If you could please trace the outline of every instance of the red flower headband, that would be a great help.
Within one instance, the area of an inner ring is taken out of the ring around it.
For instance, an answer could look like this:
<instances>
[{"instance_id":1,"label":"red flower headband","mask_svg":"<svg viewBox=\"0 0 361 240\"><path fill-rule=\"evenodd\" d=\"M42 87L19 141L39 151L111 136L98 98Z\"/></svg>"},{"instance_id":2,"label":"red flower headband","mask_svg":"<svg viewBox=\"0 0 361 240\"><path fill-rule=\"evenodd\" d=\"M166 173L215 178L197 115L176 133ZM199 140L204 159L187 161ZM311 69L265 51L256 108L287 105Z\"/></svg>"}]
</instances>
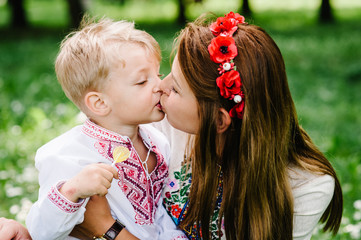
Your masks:
<instances>
[{"instance_id":1,"label":"red flower headband","mask_svg":"<svg viewBox=\"0 0 361 240\"><path fill-rule=\"evenodd\" d=\"M239 26L236 25L245 23L245 18L237 13L230 12L223 17L219 17L216 21L210 25L210 29L215 37L212 39L211 43L208 47L208 51L213 62L220 64L218 70L220 75L216 80L217 86L219 87L221 96L229 100L233 100L236 104L229 112L230 116L233 117L243 118L244 102L244 95L241 88L242 86L240 75L235 66L233 60L238 54L237 48L234 40L232 36Z\"/></svg>"}]
</instances>

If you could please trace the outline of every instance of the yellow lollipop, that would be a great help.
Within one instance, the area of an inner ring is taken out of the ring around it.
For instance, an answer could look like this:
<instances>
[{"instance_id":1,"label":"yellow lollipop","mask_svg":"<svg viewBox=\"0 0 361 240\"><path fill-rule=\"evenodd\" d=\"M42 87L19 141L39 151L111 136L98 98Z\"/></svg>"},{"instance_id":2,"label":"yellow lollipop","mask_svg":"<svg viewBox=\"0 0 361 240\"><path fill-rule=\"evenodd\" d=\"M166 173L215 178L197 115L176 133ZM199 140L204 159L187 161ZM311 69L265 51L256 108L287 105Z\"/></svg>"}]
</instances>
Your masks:
<instances>
[{"instance_id":1,"label":"yellow lollipop","mask_svg":"<svg viewBox=\"0 0 361 240\"><path fill-rule=\"evenodd\" d=\"M114 161L112 165L116 165L114 164L122 162L128 159L130 155L130 152L128 148L123 146L117 146L113 151L113 157Z\"/></svg>"}]
</instances>

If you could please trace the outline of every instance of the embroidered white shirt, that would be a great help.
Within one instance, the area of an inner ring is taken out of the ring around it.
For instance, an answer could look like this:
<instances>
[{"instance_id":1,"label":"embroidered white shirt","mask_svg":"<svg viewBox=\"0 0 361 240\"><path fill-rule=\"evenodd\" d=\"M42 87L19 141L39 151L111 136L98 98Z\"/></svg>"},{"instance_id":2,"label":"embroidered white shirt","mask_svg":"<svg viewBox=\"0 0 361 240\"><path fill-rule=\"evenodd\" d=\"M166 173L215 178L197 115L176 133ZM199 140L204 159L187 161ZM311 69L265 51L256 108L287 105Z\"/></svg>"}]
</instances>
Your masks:
<instances>
[{"instance_id":1,"label":"embroidered white shirt","mask_svg":"<svg viewBox=\"0 0 361 240\"><path fill-rule=\"evenodd\" d=\"M139 129L139 134L147 148L156 154L157 164L155 168L150 174L146 173L130 139L105 129L87 120L83 125L75 127L41 147L37 152L35 159L36 166L39 171L39 181L40 187L38 200L32 207L28 215L26 222L29 232L34 240L75 239L68 236L75 225L82 222L86 204L88 199L75 203L68 200L58 191L63 183L77 174L87 165L94 163L100 163L112 164L113 160L112 152L116 146L125 146L131 151L130 157L125 161L115 164L120 176L119 180L114 179L107 195L113 217L119 219L133 235L141 239L186 239L183 233L177 229L162 205L162 198L161 193L168 174L168 165L170 153L169 143L163 134L150 125L142 125Z\"/></svg>"}]
</instances>

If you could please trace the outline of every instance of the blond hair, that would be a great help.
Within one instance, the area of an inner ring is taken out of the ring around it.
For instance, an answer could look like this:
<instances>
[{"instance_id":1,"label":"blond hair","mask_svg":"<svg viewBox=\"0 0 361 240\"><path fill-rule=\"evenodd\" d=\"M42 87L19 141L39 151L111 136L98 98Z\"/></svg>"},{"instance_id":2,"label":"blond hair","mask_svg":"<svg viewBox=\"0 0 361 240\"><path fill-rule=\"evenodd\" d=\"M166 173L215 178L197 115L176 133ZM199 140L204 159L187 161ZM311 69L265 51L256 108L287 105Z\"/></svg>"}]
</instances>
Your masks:
<instances>
[{"instance_id":1,"label":"blond hair","mask_svg":"<svg viewBox=\"0 0 361 240\"><path fill-rule=\"evenodd\" d=\"M82 110L84 110L84 105L82 99L87 91L101 91L109 76L111 66L115 61L119 61L124 65L124 61L123 56L119 56L119 49L129 44L135 44L145 48L146 52L157 59L160 63L161 57L161 53L160 48L156 40L149 33L134 28L134 23L125 21L115 21L106 18L102 18L97 22L92 19L85 17L82 22L79 30L72 32L65 37L61 44L60 50L55 63L55 69L58 81L60 82L64 92L69 99Z\"/></svg>"}]
</instances>

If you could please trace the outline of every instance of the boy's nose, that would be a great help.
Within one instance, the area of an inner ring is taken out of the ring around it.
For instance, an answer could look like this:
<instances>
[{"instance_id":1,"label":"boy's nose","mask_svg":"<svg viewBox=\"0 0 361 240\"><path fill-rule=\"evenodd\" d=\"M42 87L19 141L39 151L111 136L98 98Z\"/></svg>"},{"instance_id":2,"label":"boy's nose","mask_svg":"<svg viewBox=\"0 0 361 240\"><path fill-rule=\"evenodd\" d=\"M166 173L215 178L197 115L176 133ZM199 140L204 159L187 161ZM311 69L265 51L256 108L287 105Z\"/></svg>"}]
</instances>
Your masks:
<instances>
[{"instance_id":1,"label":"boy's nose","mask_svg":"<svg viewBox=\"0 0 361 240\"><path fill-rule=\"evenodd\" d=\"M160 89L161 80L159 76L157 76L157 81L154 82L155 86L154 84L153 91L154 93L161 92L162 92L161 87Z\"/></svg>"},{"instance_id":2,"label":"boy's nose","mask_svg":"<svg viewBox=\"0 0 361 240\"><path fill-rule=\"evenodd\" d=\"M153 92L155 93L160 92L162 92L162 89L160 87L160 81L158 81L153 88Z\"/></svg>"}]
</instances>

